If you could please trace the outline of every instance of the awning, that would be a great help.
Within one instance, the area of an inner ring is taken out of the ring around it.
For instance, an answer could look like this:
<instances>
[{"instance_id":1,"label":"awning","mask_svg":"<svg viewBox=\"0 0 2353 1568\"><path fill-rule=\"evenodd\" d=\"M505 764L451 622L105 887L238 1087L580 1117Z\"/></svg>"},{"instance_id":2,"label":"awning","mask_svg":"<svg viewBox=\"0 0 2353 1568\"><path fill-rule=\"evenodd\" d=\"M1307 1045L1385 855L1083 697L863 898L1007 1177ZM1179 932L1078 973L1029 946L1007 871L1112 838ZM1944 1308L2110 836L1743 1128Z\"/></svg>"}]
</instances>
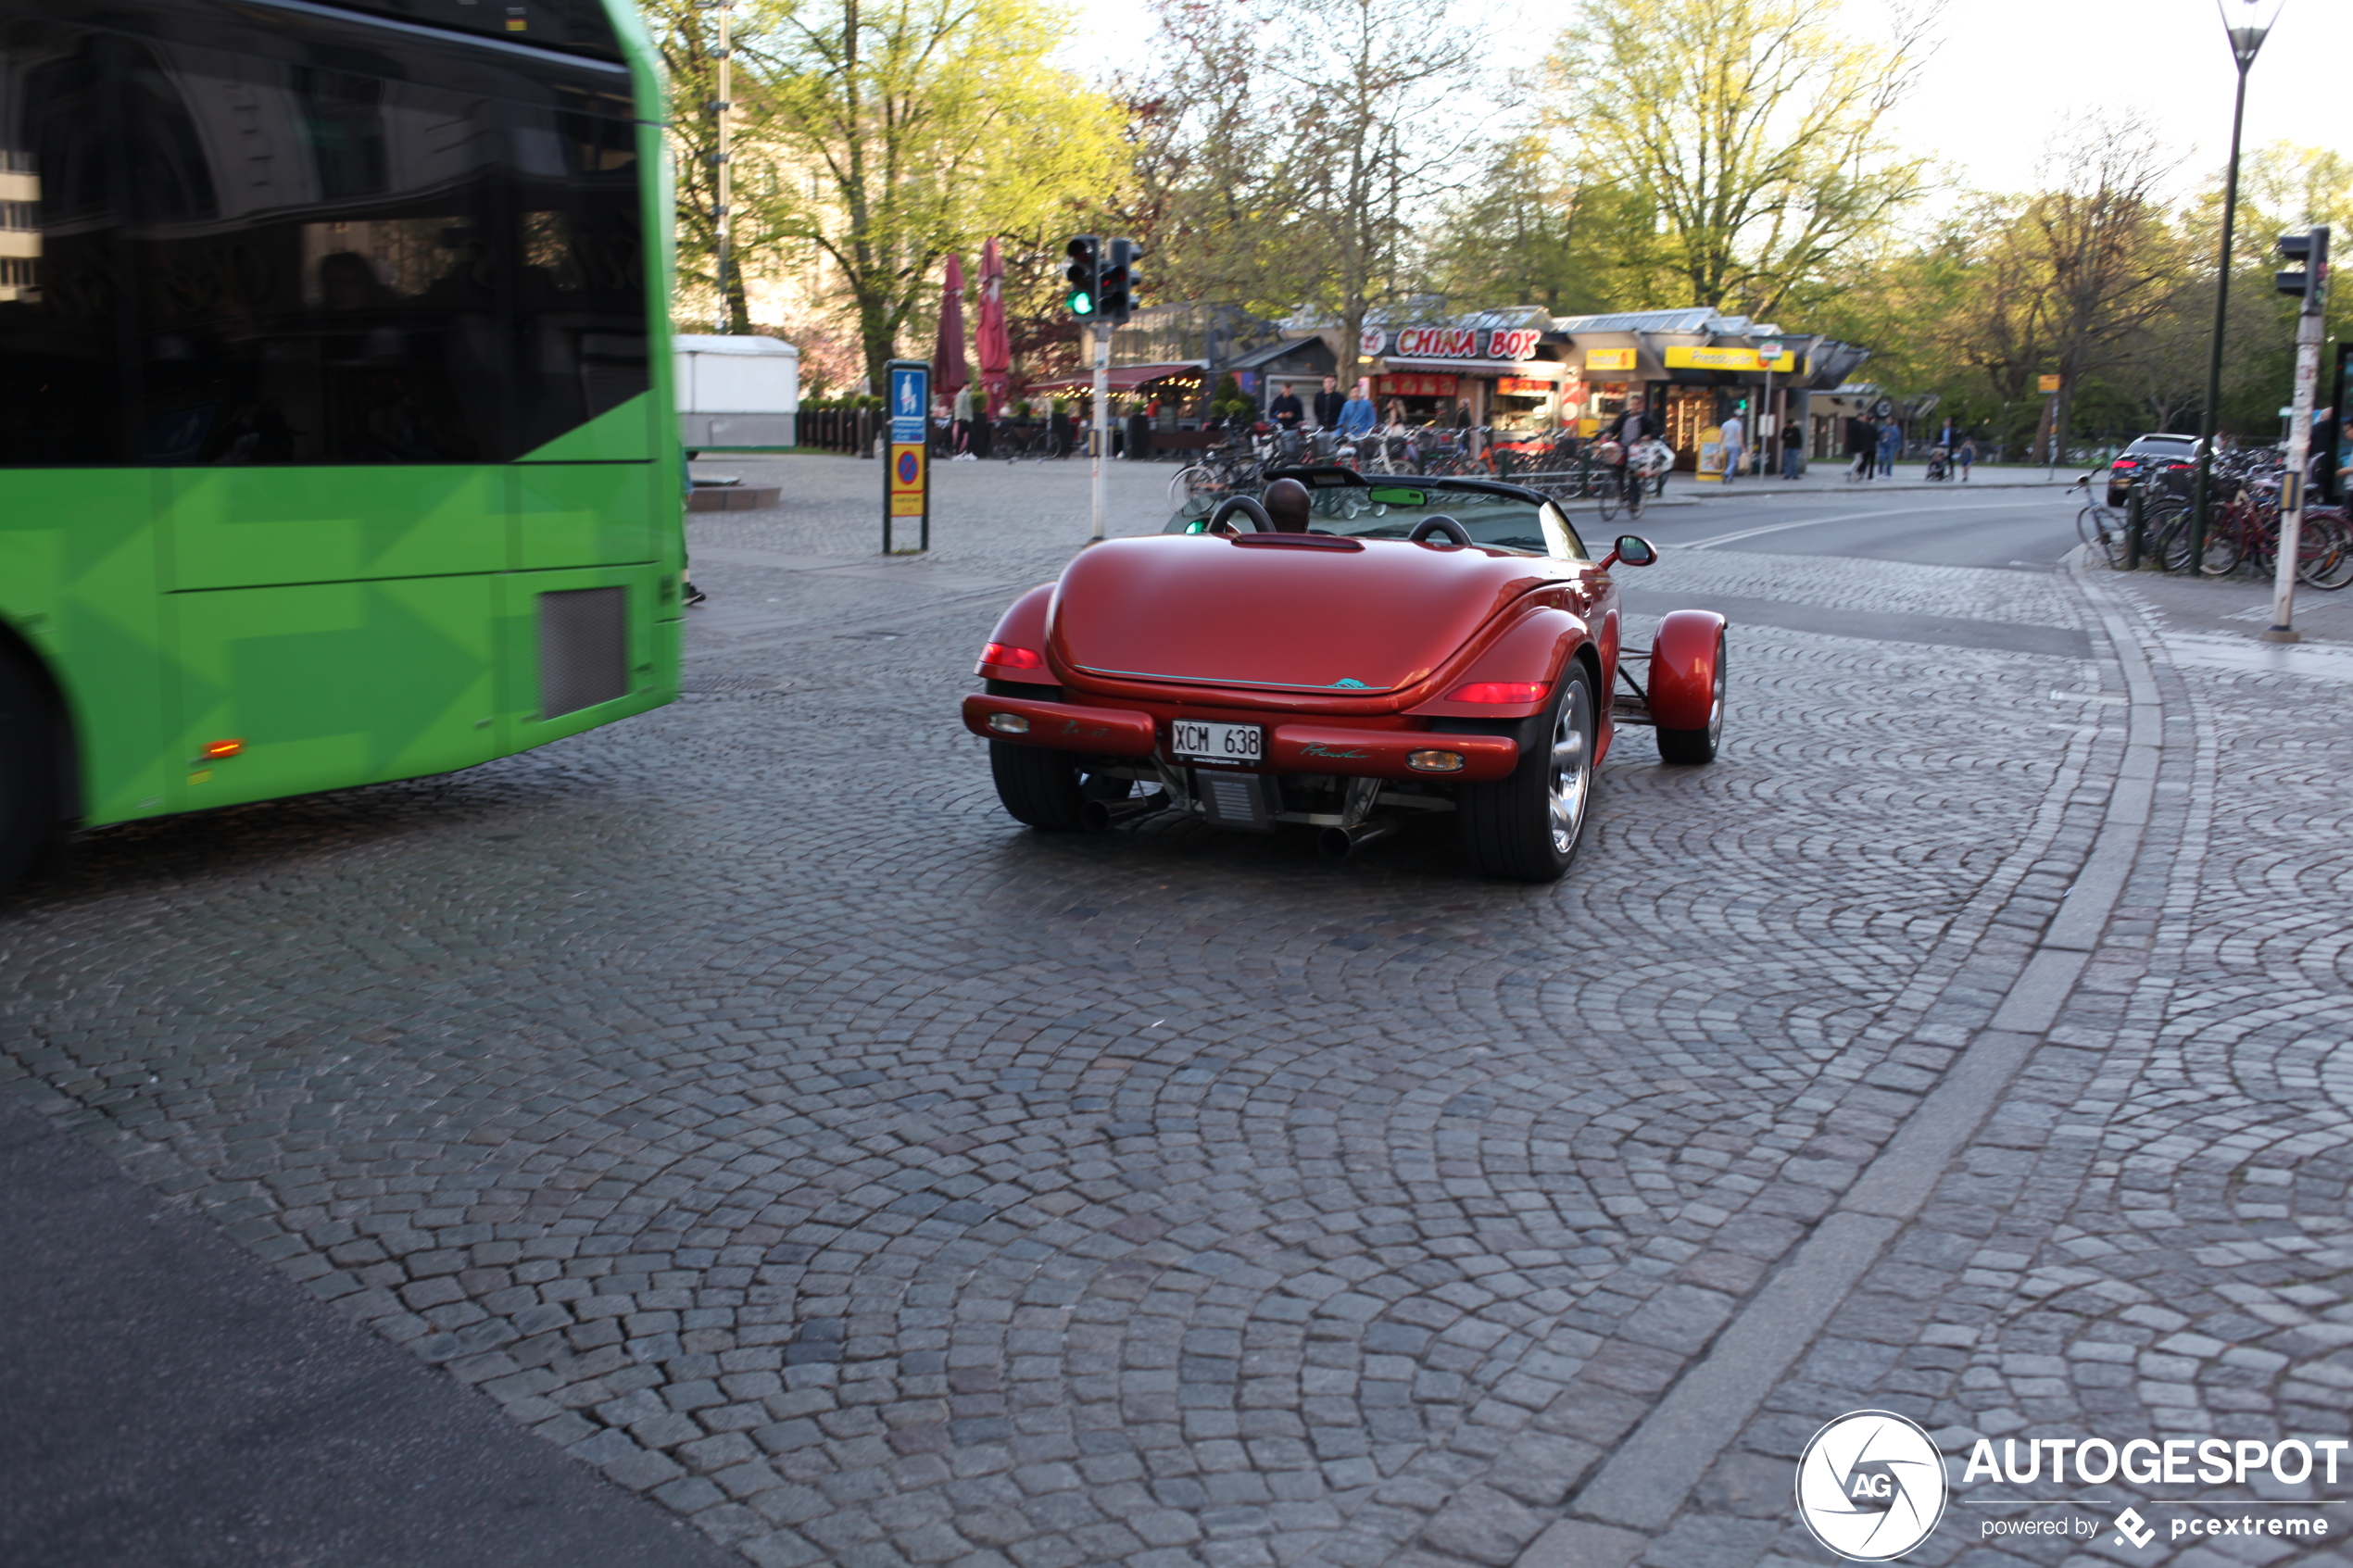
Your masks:
<instances>
[{"instance_id":1,"label":"awning","mask_svg":"<svg viewBox=\"0 0 2353 1568\"><path fill-rule=\"evenodd\" d=\"M1200 362L1183 361L1112 368L1108 372L1108 388L1113 395L1131 393L1149 383L1185 373L1199 375L1203 368ZM1090 370L1080 375L1060 377L1030 383L1026 395L1092 390L1093 375Z\"/></svg>"},{"instance_id":2,"label":"awning","mask_svg":"<svg viewBox=\"0 0 2353 1568\"><path fill-rule=\"evenodd\" d=\"M1438 373L1481 376L1508 376L1554 380L1562 379L1564 368L1558 361L1511 361L1406 358L1391 357L1381 361L1386 369L1380 373Z\"/></svg>"}]
</instances>

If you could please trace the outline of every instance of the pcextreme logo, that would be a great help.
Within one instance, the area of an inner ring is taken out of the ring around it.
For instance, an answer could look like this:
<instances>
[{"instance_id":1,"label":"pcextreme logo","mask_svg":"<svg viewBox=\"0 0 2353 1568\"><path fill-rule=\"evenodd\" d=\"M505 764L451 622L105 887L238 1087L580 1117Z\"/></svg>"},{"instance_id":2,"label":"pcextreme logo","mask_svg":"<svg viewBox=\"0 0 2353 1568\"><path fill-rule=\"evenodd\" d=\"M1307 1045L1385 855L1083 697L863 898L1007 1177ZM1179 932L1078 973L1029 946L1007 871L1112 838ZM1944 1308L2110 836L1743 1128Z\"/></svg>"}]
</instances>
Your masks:
<instances>
[{"instance_id":1,"label":"pcextreme logo","mask_svg":"<svg viewBox=\"0 0 2353 1568\"><path fill-rule=\"evenodd\" d=\"M1883 1411L1862 1411L1843 1415L1818 1430L1799 1458L1795 1498L1801 1520L1823 1545L1842 1557L1861 1562L1886 1562L1900 1557L1929 1538L1944 1513L1948 1495L1943 1458L1930 1435L1906 1417Z\"/></svg>"}]
</instances>

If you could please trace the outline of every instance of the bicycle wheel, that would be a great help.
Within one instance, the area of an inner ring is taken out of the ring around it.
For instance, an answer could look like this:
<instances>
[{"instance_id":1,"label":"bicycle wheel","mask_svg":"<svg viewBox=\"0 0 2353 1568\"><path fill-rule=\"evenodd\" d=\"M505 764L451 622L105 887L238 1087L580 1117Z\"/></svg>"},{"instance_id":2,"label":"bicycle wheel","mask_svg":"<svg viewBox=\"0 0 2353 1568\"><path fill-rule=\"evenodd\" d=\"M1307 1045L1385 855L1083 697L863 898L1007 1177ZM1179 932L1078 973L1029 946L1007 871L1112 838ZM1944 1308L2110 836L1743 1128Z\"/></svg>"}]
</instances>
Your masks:
<instances>
[{"instance_id":1,"label":"bicycle wheel","mask_svg":"<svg viewBox=\"0 0 2353 1568\"><path fill-rule=\"evenodd\" d=\"M2244 558L2245 551L2238 519L2226 509L2221 515L2210 518L2205 546L2196 566L2200 573L2211 577L2225 577L2236 571Z\"/></svg>"},{"instance_id":2,"label":"bicycle wheel","mask_svg":"<svg viewBox=\"0 0 2353 1568\"><path fill-rule=\"evenodd\" d=\"M1598 489L1597 501L1600 519L1605 523L1613 521L1617 514L1624 488L1618 470L1612 470L1604 476Z\"/></svg>"},{"instance_id":3,"label":"bicycle wheel","mask_svg":"<svg viewBox=\"0 0 2353 1568\"><path fill-rule=\"evenodd\" d=\"M2121 521L2108 508L2095 502L2086 504L2079 512L2076 522L2081 541L2099 553L2110 568L2120 565L2123 555Z\"/></svg>"},{"instance_id":4,"label":"bicycle wheel","mask_svg":"<svg viewBox=\"0 0 2353 1568\"><path fill-rule=\"evenodd\" d=\"M2145 559L2154 559L2161 571L2169 572L2186 572L2192 566L2189 530L2189 515L2186 508L2145 513Z\"/></svg>"},{"instance_id":5,"label":"bicycle wheel","mask_svg":"<svg viewBox=\"0 0 2353 1568\"><path fill-rule=\"evenodd\" d=\"M1186 507L1193 504L1199 495L1207 494L1215 481L1214 473L1205 465L1196 464L1180 470L1173 475L1167 485L1167 495L1171 507Z\"/></svg>"},{"instance_id":6,"label":"bicycle wheel","mask_svg":"<svg viewBox=\"0 0 2353 1568\"><path fill-rule=\"evenodd\" d=\"M2353 583L2353 538L2341 520L2324 515L2304 520L2299 544L2297 578L2304 584L2327 591L2336 591Z\"/></svg>"}]
</instances>

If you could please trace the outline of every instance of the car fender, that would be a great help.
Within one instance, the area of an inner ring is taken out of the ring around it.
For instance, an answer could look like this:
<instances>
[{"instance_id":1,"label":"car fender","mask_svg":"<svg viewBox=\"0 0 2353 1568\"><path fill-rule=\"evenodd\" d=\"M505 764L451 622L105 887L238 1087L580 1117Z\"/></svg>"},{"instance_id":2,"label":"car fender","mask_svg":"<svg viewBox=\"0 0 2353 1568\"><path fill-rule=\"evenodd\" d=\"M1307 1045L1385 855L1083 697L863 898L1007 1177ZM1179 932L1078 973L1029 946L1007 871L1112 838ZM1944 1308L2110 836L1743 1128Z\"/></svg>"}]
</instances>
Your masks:
<instances>
[{"instance_id":1,"label":"car fender","mask_svg":"<svg viewBox=\"0 0 2353 1568\"><path fill-rule=\"evenodd\" d=\"M1589 626L1581 617L1561 608L1542 608L1526 615L1497 636L1463 669L1446 679L1445 691L1476 682L1543 682L1549 686L1558 681L1567 659L1592 637ZM1552 697L1550 691L1536 703L1504 705L1454 702L1441 696L1406 710L1416 716L1506 720L1524 718L1543 711Z\"/></svg>"},{"instance_id":2,"label":"car fender","mask_svg":"<svg viewBox=\"0 0 2353 1568\"><path fill-rule=\"evenodd\" d=\"M1663 730L1705 730L1713 703L1718 651L1728 622L1722 615L1695 608L1672 611L1660 621L1649 662L1648 678L1649 709L1655 725Z\"/></svg>"},{"instance_id":3,"label":"car fender","mask_svg":"<svg viewBox=\"0 0 2353 1568\"><path fill-rule=\"evenodd\" d=\"M1051 663L1047 639L1047 628L1055 585L1045 583L1022 595L1000 616L987 641L1037 651ZM1051 686L1059 684L1059 677L1050 668L1024 669L986 663L975 666L975 673L992 680Z\"/></svg>"}]
</instances>

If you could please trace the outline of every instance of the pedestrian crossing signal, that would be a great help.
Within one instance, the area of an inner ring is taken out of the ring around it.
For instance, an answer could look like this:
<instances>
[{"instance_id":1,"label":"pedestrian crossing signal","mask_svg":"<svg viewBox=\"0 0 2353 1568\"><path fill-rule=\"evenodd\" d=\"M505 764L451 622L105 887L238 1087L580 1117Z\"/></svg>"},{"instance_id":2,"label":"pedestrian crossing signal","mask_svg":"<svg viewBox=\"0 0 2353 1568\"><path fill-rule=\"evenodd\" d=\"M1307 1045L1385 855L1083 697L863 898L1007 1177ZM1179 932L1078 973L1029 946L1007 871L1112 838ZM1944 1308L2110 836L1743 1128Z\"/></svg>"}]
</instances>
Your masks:
<instances>
[{"instance_id":1,"label":"pedestrian crossing signal","mask_svg":"<svg viewBox=\"0 0 2353 1568\"><path fill-rule=\"evenodd\" d=\"M1076 318L1089 319L1096 317L1101 289L1101 257L1100 238L1094 235L1078 235L1067 243L1066 253L1071 258L1064 274L1069 285L1065 306Z\"/></svg>"}]
</instances>

